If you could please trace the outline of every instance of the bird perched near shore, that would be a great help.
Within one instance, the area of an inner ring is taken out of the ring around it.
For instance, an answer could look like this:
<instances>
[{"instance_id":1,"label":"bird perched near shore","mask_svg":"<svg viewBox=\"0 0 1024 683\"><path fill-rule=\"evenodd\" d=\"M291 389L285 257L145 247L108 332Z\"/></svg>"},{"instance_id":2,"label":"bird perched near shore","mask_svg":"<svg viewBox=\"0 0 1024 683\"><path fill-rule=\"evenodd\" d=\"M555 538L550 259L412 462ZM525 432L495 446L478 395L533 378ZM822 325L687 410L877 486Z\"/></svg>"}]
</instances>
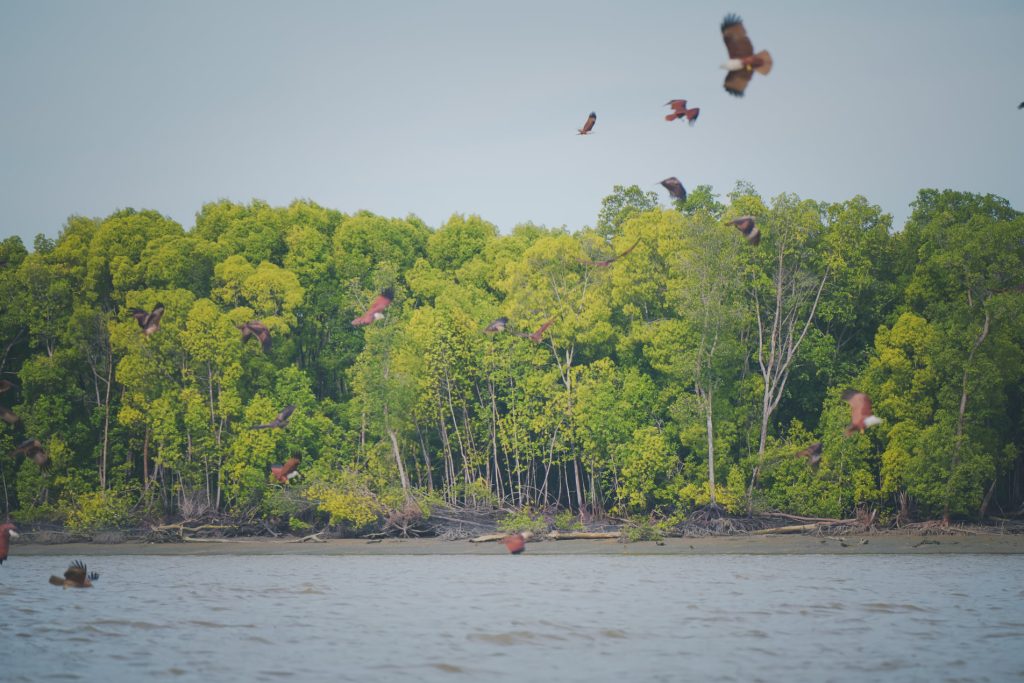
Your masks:
<instances>
[{"instance_id":1,"label":"bird perched near shore","mask_svg":"<svg viewBox=\"0 0 1024 683\"><path fill-rule=\"evenodd\" d=\"M721 66L729 72L724 81L724 89L734 96L742 97L752 77L754 70L766 76L772 69L772 59L768 51L764 50L754 54L752 45L740 17L734 14L728 14L721 23L721 31L730 59Z\"/></svg>"},{"instance_id":2,"label":"bird perched near shore","mask_svg":"<svg viewBox=\"0 0 1024 683\"><path fill-rule=\"evenodd\" d=\"M863 432L868 428L882 423L883 420L872 413L871 399L864 393L854 389L847 389L840 397L851 405L851 422L844 431L844 436L849 436L855 431Z\"/></svg>"},{"instance_id":3,"label":"bird perched near shore","mask_svg":"<svg viewBox=\"0 0 1024 683\"><path fill-rule=\"evenodd\" d=\"M51 461L42 444L38 439L32 438L24 441L11 453L12 457L17 457L22 455L31 460L37 465L43 474L48 474L51 466Z\"/></svg>"},{"instance_id":4,"label":"bird perched near shore","mask_svg":"<svg viewBox=\"0 0 1024 683\"><path fill-rule=\"evenodd\" d=\"M812 468L817 469L820 463L823 446L822 442L817 442L796 453L796 457L804 457L808 459L808 463Z\"/></svg>"},{"instance_id":5,"label":"bird perched near shore","mask_svg":"<svg viewBox=\"0 0 1024 683\"><path fill-rule=\"evenodd\" d=\"M268 353L271 349L272 343L270 333L267 327L260 321L255 320L245 323L237 328L241 331L241 340L243 344L253 337L259 341L263 352Z\"/></svg>"},{"instance_id":6,"label":"bird perched near shore","mask_svg":"<svg viewBox=\"0 0 1024 683\"><path fill-rule=\"evenodd\" d=\"M666 105L671 107L673 112L665 116L666 120L671 122L677 119L686 118L690 126L694 125L700 113L700 108L687 108L687 100L683 99L674 99L667 102Z\"/></svg>"},{"instance_id":7,"label":"bird perched near shore","mask_svg":"<svg viewBox=\"0 0 1024 683\"><path fill-rule=\"evenodd\" d=\"M591 112L588 117L582 128L578 129L578 135L585 135L590 134L596 122L596 112Z\"/></svg>"},{"instance_id":8,"label":"bird perched near shore","mask_svg":"<svg viewBox=\"0 0 1024 683\"><path fill-rule=\"evenodd\" d=\"M92 587L92 582L98 580L99 574L95 572L88 573L85 564L79 560L74 560L64 574L64 578L52 575L49 580L49 583L66 588L85 588Z\"/></svg>"},{"instance_id":9,"label":"bird perched near shore","mask_svg":"<svg viewBox=\"0 0 1024 683\"><path fill-rule=\"evenodd\" d=\"M352 320L351 324L356 327L367 325L384 317L383 311L392 303L394 296L393 290L390 287L381 292L374 300L364 314Z\"/></svg>"},{"instance_id":10,"label":"bird perched near shore","mask_svg":"<svg viewBox=\"0 0 1024 683\"><path fill-rule=\"evenodd\" d=\"M301 456L297 454L289 458L281 465L271 465L271 474L280 484L287 484L293 478L299 475L297 468L301 461Z\"/></svg>"},{"instance_id":11,"label":"bird perched near shore","mask_svg":"<svg viewBox=\"0 0 1024 683\"><path fill-rule=\"evenodd\" d=\"M268 423L249 427L250 430L281 428L287 427L289 419L296 407L295 405L288 405L280 411L276 417Z\"/></svg>"},{"instance_id":12,"label":"bird perched near shore","mask_svg":"<svg viewBox=\"0 0 1024 683\"><path fill-rule=\"evenodd\" d=\"M755 220L752 216L743 216L732 220L728 222L737 228L743 235L749 244L756 246L759 244L761 234Z\"/></svg>"},{"instance_id":13,"label":"bird perched near shore","mask_svg":"<svg viewBox=\"0 0 1024 683\"><path fill-rule=\"evenodd\" d=\"M672 198L681 201L685 201L687 196L685 188L679 180L675 177L671 177L664 180L660 183L669 193Z\"/></svg>"},{"instance_id":14,"label":"bird perched near shore","mask_svg":"<svg viewBox=\"0 0 1024 683\"><path fill-rule=\"evenodd\" d=\"M161 303L157 303L153 310L147 313L145 310L131 307L130 312L137 321L146 337L148 337L160 329L160 321L164 312L164 307Z\"/></svg>"},{"instance_id":15,"label":"bird perched near shore","mask_svg":"<svg viewBox=\"0 0 1024 683\"><path fill-rule=\"evenodd\" d=\"M507 536L501 539L501 543L505 545L510 554L520 554L524 551L526 542L529 541L533 534L529 531L525 531Z\"/></svg>"},{"instance_id":16,"label":"bird perched near shore","mask_svg":"<svg viewBox=\"0 0 1024 683\"><path fill-rule=\"evenodd\" d=\"M9 522L0 525L0 566L8 558L10 542L10 539L18 537L18 533L14 524Z\"/></svg>"},{"instance_id":17,"label":"bird perched near shore","mask_svg":"<svg viewBox=\"0 0 1024 683\"><path fill-rule=\"evenodd\" d=\"M606 260L594 261L583 259L576 259L581 263L585 265L597 267L606 267L617 260L631 253L642 240L638 238L631 246L624 251Z\"/></svg>"}]
</instances>

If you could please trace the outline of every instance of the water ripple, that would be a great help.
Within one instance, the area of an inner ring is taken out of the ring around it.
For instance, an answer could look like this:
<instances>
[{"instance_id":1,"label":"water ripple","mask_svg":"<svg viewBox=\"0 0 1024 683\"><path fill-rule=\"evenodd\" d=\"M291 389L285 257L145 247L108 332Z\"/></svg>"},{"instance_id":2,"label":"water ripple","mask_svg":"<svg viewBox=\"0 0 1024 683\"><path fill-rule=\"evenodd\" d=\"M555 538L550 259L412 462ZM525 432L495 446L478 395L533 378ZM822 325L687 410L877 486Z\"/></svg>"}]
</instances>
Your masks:
<instances>
[{"instance_id":1,"label":"water ripple","mask_svg":"<svg viewBox=\"0 0 1024 683\"><path fill-rule=\"evenodd\" d=\"M65 558L22 557L3 568L5 585L17 587L17 604L0 592L6 638L5 682L69 680L282 681L485 681L556 680L562 683L609 680L673 681L712 678L716 681L856 681L869 679L1006 681L1020 678L1024 669L1024 622L1019 615L1024 556L696 556L532 556L522 563L499 556L265 556L244 558L246 572L232 556L103 557L104 582L89 592L58 591L38 581ZM828 576L830 581L808 582L807 576Z\"/></svg>"}]
</instances>

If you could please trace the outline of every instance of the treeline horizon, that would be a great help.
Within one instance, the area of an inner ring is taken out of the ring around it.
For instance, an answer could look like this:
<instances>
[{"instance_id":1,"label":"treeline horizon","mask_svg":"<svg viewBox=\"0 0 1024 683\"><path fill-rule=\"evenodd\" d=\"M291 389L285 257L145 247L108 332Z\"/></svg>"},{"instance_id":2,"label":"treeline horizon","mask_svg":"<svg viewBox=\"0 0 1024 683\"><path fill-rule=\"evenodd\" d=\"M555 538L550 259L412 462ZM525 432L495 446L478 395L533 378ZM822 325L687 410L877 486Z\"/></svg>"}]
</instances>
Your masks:
<instances>
[{"instance_id":1,"label":"treeline horizon","mask_svg":"<svg viewBox=\"0 0 1024 683\"><path fill-rule=\"evenodd\" d=\"M504 234L480 216L456 214L435 229L415 217L389 218L362 211L349 215L299 199L284 207L221 200L203 205L189 231L156 211L123 209L101 219L71 216L56 239L38 236L30 253L18 236L0 240L0 377L15 384L0 399L21 421L0 426L0 463L6 516L25 523L55 523L79 530L133 526L145 521L225 514L301 530L328 524L355 532L437 505L470 505L593 519L611 516L675 523L702 509L844 518L875 509L884 523L1019 515L1024 509L1024 217L999 196L921 189L904 226L894 231L890 216L861 196L830 204L783 194L767 200L741 181L723 203L706 185L667 208L636 186L616 187L601 205L596 225L575 232L525 223ZM883 424L845 437L851 409L839 396L850 387L868 393ZM358 329L350 323L385 288L395 293L383 319ZM40 439L53 464L47 474L14 449L27 438ZM273 341L269 351L240 340L240 326L255 319L266 325ZM165 306L159 331L145 336L128 309L149 309ZM270 466L298 455L300 476L284 486L270 478ZM756 219L762 241L751 246L728 221L748 214ZM297 406L286 428L254 430L287 405ZM820 464L797 454L820 441ZM485 326L507 316L508 330L485 335ZM514 332L531 333L550 321L537 343Z\"/></svg>"}]
</instances>

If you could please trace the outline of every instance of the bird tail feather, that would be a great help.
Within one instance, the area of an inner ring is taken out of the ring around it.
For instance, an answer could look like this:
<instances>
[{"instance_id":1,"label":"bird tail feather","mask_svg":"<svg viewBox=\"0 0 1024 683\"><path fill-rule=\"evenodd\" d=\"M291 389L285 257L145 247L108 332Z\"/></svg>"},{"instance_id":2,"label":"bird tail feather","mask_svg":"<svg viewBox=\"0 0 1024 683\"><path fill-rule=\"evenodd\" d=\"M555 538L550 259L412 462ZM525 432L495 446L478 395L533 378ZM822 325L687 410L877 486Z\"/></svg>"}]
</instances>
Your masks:
<instances>
[{"instance_id":1,"label":"bird tail feather","mask_svg":"<svg viewBox=\"0 0 1024 683\"><path fill-rule=\"evenodd\" d=\"M49 583L58 586L64 586L64 579L60 578L61 577L51 575L49 579Z\"/></svg>"},{"instance_id":2,"label":"bird tail feather","mask_svg":"<svg viewBox=\"0 0 1024 683\"><path fill-rule=\"evenodd\" d=\"M668 114L665 116L665 120L668 121L673 121L682 116L682 114L677 113L673 112L673 113Z\"/></svg>"},{"instance_id":3,"label":"bird tail feather","mask_svg":"<svg viewBox=\"0 0 1024 683\"><path fill-rule=\"evenodd\" d=\"M763 50L754 57L756 57L760 63L755 69L759 73L763 75L769 74L773 65L773 62L770 54L767 50Z\"/></svg>"}]
</instances>

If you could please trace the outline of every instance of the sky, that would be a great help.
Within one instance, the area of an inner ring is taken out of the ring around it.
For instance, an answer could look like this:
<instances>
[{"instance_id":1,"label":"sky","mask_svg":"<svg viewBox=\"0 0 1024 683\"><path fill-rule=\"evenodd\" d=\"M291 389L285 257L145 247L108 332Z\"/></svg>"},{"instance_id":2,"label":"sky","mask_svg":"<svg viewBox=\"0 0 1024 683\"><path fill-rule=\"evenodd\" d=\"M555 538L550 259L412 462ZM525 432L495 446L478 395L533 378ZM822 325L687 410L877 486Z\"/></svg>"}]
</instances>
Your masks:
<instances>
[{"instance_id":1,"label":"sky","mask_svg":"<svg viewBox=\"0 0 1024 683\"><path fill-rule=\"evenodd\" d=\"M1024 1L971 1L750 2L462 0L356 2L231 0L0 0L0 238L18 234L30 248L36 233L56 237L70 215L104 217L121 208L154 209L190 229L202 204L223 199L246 203L256 198L280 207L302 198L349 214L362 209L390 217L415 215L437 228L454 213L479 215L506 232L523 221L577 230L595 223L602 199L617 185L638 185L670 203L658 181L676 175L689 188L705 183L723 196L745 179L766 199L784 192L831 203L862 195L903 224L918 190L927 187L996 194L1023 208L1024 80L1016 63L1024 21ZM742 100L723 91L725 49L718 25L730 11L741 15L755 49L769 49L775 62L771 75L755 76ZM678 97L702 109L696 126L665 122L665 102ZM591 110L598 113L593 135L575 135Z\"/></svg>"}]
</instances>

